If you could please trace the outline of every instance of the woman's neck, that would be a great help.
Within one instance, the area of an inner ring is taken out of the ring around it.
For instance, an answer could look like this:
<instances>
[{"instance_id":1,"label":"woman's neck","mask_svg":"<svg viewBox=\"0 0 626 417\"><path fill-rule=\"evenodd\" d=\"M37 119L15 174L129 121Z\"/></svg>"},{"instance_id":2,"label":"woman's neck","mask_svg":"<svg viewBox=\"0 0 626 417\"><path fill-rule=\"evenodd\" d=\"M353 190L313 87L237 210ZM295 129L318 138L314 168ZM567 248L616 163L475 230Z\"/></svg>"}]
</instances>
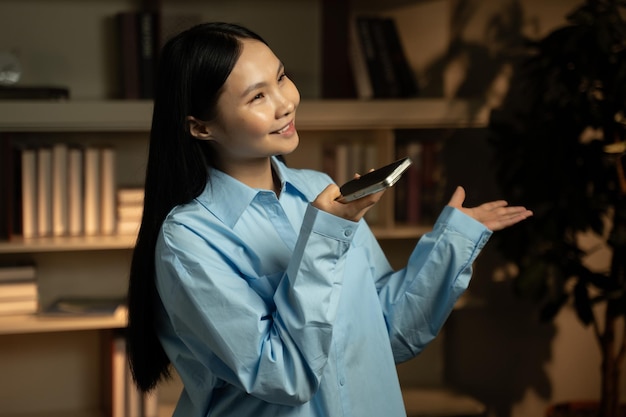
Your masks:
<instances>
[{"instance_id":1,"label":"woman's neck","mask_svg":"<svg viewBox=\"0 0 626 417\"><path fill-rule=\"evenodd\" d=\"M252 188L263 189L274 191L278 196L280 189L280 185L278 180L273 173L273 170L270 158L259 158L261 159L241 161L230 163L222 161L219 167L222 171Z\"/></svg>"}]
</instances>

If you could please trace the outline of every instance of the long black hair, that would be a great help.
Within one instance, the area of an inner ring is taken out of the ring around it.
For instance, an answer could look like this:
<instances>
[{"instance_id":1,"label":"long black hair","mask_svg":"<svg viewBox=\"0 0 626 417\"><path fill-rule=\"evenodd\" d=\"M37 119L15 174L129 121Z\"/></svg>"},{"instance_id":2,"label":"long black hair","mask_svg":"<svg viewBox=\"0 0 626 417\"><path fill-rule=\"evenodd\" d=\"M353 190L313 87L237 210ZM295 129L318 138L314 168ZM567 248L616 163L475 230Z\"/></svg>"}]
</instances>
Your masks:
<instances>
[{"instance_id":1,"label":"long black hair","mask_svg":"<svg viewBox=\"0 0 626 417\"><path fill-rule=\"evenodd\" d=\"M155 281L155 245L163 220L173 207L190 201L201 193L208 180L208 167L214 165L214 155L211 147L206 141L195 139L189 132L187 117L192 116L200 120L211 121L216 117L216 104L226 80L240 55L242 39L255 39L265 43L261 37L247 29L237 25L225 23L206 23L192 27L167 41L160 53L145 182L145 194L142 220L131 263L128 296L128 307L129 313L127 335L129 361L135 383L143 391L149 391L157 386L159 380L170 377L170 362L158 339L155 318L158 297Z\"/></svg>"}]
</instances>

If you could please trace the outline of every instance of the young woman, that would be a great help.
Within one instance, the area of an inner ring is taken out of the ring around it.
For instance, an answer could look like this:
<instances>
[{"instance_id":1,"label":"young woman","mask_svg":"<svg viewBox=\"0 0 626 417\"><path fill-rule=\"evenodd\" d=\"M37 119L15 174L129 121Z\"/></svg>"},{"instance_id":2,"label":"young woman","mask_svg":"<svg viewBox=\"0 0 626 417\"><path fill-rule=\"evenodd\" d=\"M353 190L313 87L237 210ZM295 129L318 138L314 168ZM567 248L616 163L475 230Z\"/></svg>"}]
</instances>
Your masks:
<instances>
[{"instance_id":1,"label":"young woman","mask_svg":"<svg viewBox=\"0 0 626 417\"><path fill-rule=\"evenodd\" d=\"M493 231L515 224L531 215L528 210L498 201L463 209L464 191L459 187L440 216L432 232L420 239L404 270L393 271L362 216L381 198L382 192L345 204L335 201L340 189L324 173L288 168L278 156L295 151L299 140L295 125L300 95L277 57L260 37L240 26L210 22L190 29L168 41L161 54L146 176L144 214L132 262L129 291L129 354L135 381L142 390L150 390L169 373L170 362L185 384L174 415L189 417L226 416L326 416L390 417L406 415L394 364L414 357L435 337L470 279L472 263Z\"/></svg>"}]
</instances>

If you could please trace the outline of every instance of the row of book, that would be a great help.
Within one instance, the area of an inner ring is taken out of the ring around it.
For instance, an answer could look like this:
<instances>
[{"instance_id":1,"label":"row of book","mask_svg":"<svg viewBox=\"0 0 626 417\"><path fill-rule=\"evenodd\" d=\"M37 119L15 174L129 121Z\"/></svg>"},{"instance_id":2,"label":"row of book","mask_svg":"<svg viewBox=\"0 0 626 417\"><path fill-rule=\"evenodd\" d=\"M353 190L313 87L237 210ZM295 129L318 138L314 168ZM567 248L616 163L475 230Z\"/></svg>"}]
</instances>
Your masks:
<instances>
[{"instance_id":1,"label":"row of book","mask_svg":"<svg viewBox=\"0 0 626 417\"><path fill-rule=\"evenodd\" d=\"M437 140L404 140L398 142L395 150L397 159L409 156L413 163L401 178L394 186L394 219L397 223L413 225L430 224L434 222L442 207L444 187L445 183L441 159L442 142ZM379 160L375 143L351 142L347 141L343 143L330 143L322 148L322 170L330 175L337 184L341 185L354 177L355 173L362 174L386 164ZM366 216L367 220L371 223L375 223L378 219L377 206L374 206Z\"/></svg>"},{"instance_id":2,"label":"row of book","mask_svg":"<svg viewBox=\"0 0 626 417\"><path fill-rule=\"evenodd\" d=\"M10 139L0 136L0 146L4 152L1 156L0 183L3 203L0 209L0 239L9 239L14 236L22 236L26 238L56 236L84 236L126 234L133 234L137 232L143 205L143 189L129 187L118 187L116 180L116 150L111 146L98 146L94 145L76 146L63 142L37 146L10 145Z\"/></svg>"},{"instance_id":3,"label":"row of book","mask_svg":"<svg viewBox=\"0 0 626 417\"><path fill-rule=\"evenodd\" d=\"M395 221L411 225L421 225L434 223L443 206L443 193L445 189L445 176L441 159L443 143L437 140L411 140L399 142L396 147L396 153L398 157L409 156L413 162L403 176L395 186Z\"/></svg>"},{"instance_id":4,"label":"row of book","mask_svg":"<svg viewBox=\"0 0 626 417\"><path fill-rule=\"evenodd\" d=\"M6 265L0 267L0 316L12 315L33 314L37 312L39 308L39 302L38 289L36 277L36 267L33 265Z\"/></svg>"},{"instance_id":5,"label":"row of book","mask_svg":"<svg viewBox=\"0 0 626 417\"><path fill-rule=\"evenodd\" d=\"M158 391L154 390L148 393L141 393L134 384L128 362L127 353L126 339L122 330L111 330L105 338L105 352L109 352L106 356L110 362L104 368L109 371L106 377L111 392L107 392L107 414L111 417L158 417Z\"/></svg>"},{"instance_id":6,"label":"row of book","mask_svg":"<svg viewBox=\"0 0 626 417\"><path fill-rule=\"evenodd\" d=\"M354 178L355 174L362 174L378 167L380 164L378 160L377 149L375 143L345 141L347 142L329 143L322 147L322 170L328 174L339 186ZM377 206L373 206L367 213L365 217L371 223L376 223L379 218L379 211Z\"/></svg>"},{"instance_id":7,"label":"row of book","mask_svg":"<svg viewBox=\"0 0 626 417\"><path fill-rule=\"evenodd\" d=\"M418 86L415 75L407 59L395 20L387 17L357 16L350 21L351 26L349 36L349 53L358 97L362 99L383 98L403 98L416 97L418 93Z\"/></svg>"},{"instance_id":8,"label":"row of book","mask_svg":"<svg viewBox=\"0 0 626 417\"><path fill-rule=\"evenodd\" d=\"M79 147L60 142L49 146L28 147L20 149L22 235L27 238L32 237L113 234L115 230L115 150L111 147L101 147L91 146Z\"/></svg>"}]
</instances>

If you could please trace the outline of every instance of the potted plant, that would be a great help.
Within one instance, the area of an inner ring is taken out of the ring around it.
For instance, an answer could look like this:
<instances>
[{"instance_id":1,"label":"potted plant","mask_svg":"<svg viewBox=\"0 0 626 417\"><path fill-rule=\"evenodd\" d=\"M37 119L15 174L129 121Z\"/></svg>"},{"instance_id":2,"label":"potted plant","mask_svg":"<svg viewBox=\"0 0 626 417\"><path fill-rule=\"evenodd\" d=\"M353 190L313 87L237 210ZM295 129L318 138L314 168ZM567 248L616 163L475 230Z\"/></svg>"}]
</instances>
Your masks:
<instances>
[{"instance_id":1,"label":"potted plant","mask_svg":"<svg viewBox=\"0 0 626 417\"><path fill-rule=\"evenodd\" d=\"M599 417L618 416L620 375L626 352L626 218L626 37L626 0L586 0L567 16L567 24L556 29L540 40L526 43L514 66L515 70L507 96L501 106L492 112L489 125L490 143L494 146L499 184L507 200L512 203L522 203L535 211L534 219L497 235L503 256L519 267L513 285L519 293L541 301L541 318L551 320L566 304L573 304L581 324L593 327L602 357ZM581 234L594 235L610 248L610 260L605 267L589 266L585 259L590 253L581 246Z\"/></svg>"}]
</instances>

